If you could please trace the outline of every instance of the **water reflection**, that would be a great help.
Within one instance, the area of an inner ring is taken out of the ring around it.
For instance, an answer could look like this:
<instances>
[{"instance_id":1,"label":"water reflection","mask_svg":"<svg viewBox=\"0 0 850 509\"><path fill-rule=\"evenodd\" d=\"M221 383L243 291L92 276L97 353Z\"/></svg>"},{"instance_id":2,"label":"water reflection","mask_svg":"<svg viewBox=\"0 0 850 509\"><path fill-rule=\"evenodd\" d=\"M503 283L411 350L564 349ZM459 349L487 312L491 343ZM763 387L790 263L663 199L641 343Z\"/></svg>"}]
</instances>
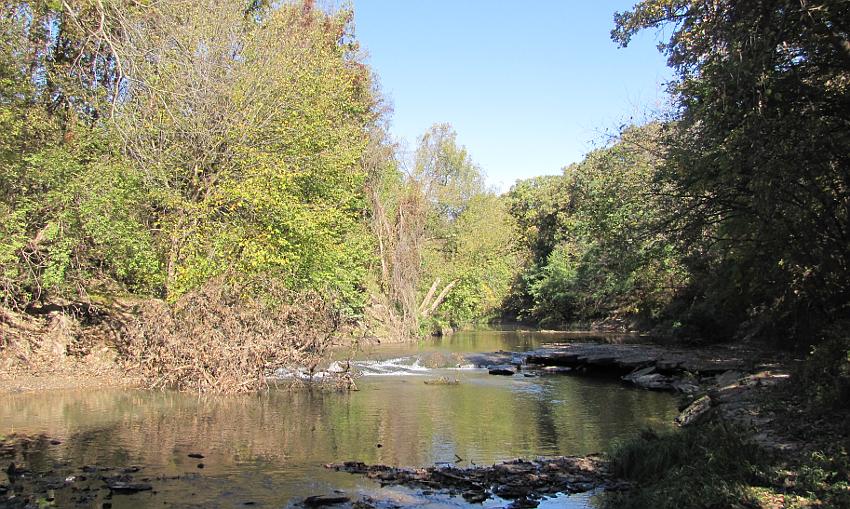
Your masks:
<instances>
[{"instance_id":1,"label":"water reflection","mask_svg":"<svg viewBox=\"0 0 850 509\"><path fill-rule=\"evenodd\" d=\"M350 490L376 489L361 479L324 470L322 463L351 460L409 466L455 461L459 457L466 463L484 464L519 456L582 454L603 450L607 444L648 425L665 425L673 418L674 402L669 395L634 390L606 380L566 376L534 378L488 376L484 371L431 370L434 376L449 373L461 381L458 385L425 385L421 377L372 377L359 380L360 391L351 393L275 390L256 396L201 398L184 394L130 390L69 391L11 395L0 400L0 434L44 434L62 439L62 444L48 447L29 458L34 469L48 469L57 461L69 461L76 465L141 465L150 473L170 475L198 472L197 461L186 455L194 451L205 455L203 475L164 486L155 500L150 494L117 499L114 508L129 500L131 506L162 505L163 497L176 503L190 494L194 504L227 506L250 501L280 505L296 498L340 488ZM461 339L462 343L446 342L443 348L448 354L465 350L491 350L480 343L516 346L494 335ZM400 347L393 347L385 355L397 354ZM549 339L537 337L527 344ZM441 345L428 345L437 352Z\"/></svg>"}]
</instances>

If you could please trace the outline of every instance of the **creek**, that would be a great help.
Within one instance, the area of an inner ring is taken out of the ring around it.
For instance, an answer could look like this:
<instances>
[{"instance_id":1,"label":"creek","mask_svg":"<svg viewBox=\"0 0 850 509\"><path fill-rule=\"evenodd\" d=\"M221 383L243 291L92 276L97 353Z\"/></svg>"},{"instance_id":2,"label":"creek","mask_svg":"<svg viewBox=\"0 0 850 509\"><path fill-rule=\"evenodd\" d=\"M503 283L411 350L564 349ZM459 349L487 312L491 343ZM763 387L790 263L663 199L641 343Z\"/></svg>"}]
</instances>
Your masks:
<instances>
[{"instance_id":1,"label":"creek","mask_svg":"<svg viewBox=\"0 0 850 509\"><path fill-rule=\"evenodd\" d=\"M382 487L363 477L325 469L323 464L350 460L413 467L445 463L484 465L517 457L530 458L543 455L582 455L605 450L612 442L632 435L647 427L668 427L676 413L676 399L670 394L633 389L609 378L556 374L537 377L488 375L487 370L469 368L464 361L464 353L537 348L553 341L580 340L584 336L525 332L475 331L406 345L381 345L368 349L352 365L364 375L357 379L357 392L272 389L267 393L249 396L201 397L190 394L121 389L10 394L0 399L0 435L43 435L52 438L34 443L27 453L27 467L34 472L67 471L87 465L117 468L140 467L139 473L153 485L153 490L130 494L115 494L106 501L102 492L85 498L78 492L60 489L54 502L60 507L144 507L297 507L307 496L344 494L354 500L368 495L378 507L481 507L457 497L399 487ZM590 495L584 494L545 499L539 507L587 507ZM459 383L447 385L424 383L442 377ZM503 507L504 501L490 498L483 507ZM612 341L629 341L621 337L606 337ZM0 467L6 468L7 459L0 458ZM9 483L0 472L0 484Z\"/></svg>"}]
</instances>

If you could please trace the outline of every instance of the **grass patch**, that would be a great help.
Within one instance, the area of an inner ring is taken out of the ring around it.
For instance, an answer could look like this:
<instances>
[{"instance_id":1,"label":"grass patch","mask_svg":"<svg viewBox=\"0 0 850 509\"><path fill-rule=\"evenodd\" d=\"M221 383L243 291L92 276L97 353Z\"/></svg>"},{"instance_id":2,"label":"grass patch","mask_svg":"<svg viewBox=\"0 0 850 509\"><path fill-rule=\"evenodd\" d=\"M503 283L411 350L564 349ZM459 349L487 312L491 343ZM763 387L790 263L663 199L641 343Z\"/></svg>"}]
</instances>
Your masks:
<instances>
[{"instance_id":1,"label":"grass patch","mask_svg":"<svg viewBox=\"0 0 850 509\"><path fill-rule=\"evenodd\" d=\"M807 457L807 461L797 470L797 491L803 493L806 497L820 501L823 507L850 508L850 459L847 452L842 446L831 452L817 451L812 453Z\"/></svg>"},{"instance_id":2,"label":"grass patch","mask_svg":"<svg viewBox=\"0 0 850 509\"><path fill-rule=\"evenodd\" d=\"M749 441L743 433L720 424L708 423L659 434L646 430L639 437L617 444L610 453L615 474L635 484L632 489L623 493L607 493L602 498L602 508L607 509L629 509L646 508L669 509L692 508L718 509L753 503L750 487L769 484L771 466L770 455L757 445Z\"/></svg>"}]
</instances>

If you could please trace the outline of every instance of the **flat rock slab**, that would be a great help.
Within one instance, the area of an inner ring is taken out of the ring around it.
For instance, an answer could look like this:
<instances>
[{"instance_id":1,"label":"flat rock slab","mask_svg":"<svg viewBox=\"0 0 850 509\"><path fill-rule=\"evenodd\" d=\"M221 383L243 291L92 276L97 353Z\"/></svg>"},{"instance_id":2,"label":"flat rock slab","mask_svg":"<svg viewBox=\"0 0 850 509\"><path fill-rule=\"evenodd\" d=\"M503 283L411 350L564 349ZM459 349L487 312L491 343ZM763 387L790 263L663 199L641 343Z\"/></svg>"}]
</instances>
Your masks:
<instances>
[{"instance_id":1,"label":"flat rock slab","mask_svg":"<svg viewBox=\"0 0 850 509\"><path fill-rule=\"evenodd\" d=\"M558 369L593 369L611 371L623 376L625 381L646 389L675 391L691 394L697 391L698 386L692 382L695 377L717 376L731 371L738 375L748 367L744 359L755 356L737 346L692 349L678 348L647 344L581 343L557 343L547 347L525 352L499 352L470 354L465 357L474 366L489 369L491 374L512 375L522 370L537 373L558 373Z\"/></svg>"},{"instance_id":2,"label":"flat rock slab","mask_svg":"<svg viewBox=\"0 0 850 509\"><path fill-rule=\"evenodd\" d=\"M745 368L744 354L731 348L696 349L692 350L667 348L654 345L594 343L562 343L550 347L519 353L501 352L477 355L478 360L489 358L493 360L502 360L519 357L526 363L550 366L578 367L583 366L616 367L626 370L631 370L651 365L660 371L687 371L706 375L723 373L732 369L741 369Z\"/></svg>"},{"instance_id":3,"label":"flat rock slab","mask_svg":"<svg viewBox=\"0 0 850 509\"><path fill-rule=\"evenodd\" d=\"M520 363L524 358L513 352L494 352L492 353L475 353L466 355L465 358L468 363L477 368L490 368L491 366L506 365L510 364L519 357Z\"/></svg>"}]
</instances>

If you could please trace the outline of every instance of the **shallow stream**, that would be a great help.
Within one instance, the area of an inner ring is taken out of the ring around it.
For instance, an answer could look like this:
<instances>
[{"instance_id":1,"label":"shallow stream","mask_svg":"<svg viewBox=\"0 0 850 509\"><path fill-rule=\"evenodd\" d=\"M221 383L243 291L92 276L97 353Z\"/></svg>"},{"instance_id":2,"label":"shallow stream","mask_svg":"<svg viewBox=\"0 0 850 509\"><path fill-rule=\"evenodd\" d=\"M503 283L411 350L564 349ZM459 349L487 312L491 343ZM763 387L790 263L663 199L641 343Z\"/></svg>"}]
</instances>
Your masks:
<instances>
[{"instance_id":1,"label":"shallow stream","mask_svg":"<svg viewBox=\"0 0 850 509\"><path fill-rule=\"evenodd\" d=\"M459 498L402 488L383 488L361 477L324 469L324 463L352 460L400 466L425 466L441 462L482 465L513 458L546 455L581 455L603 450L613 441L627 437L648 426L667 427L676 413L673 396L634 389L611 380L574 375L554 375L531 378L495 376L464 366L463 353L531 349L550 342L582 339L574 335L480 331L407 345L378 346L368 350L354 366L367 374L357 379L358 391L350 393L273 389L265 395L200 398L196 395L136 390L103 390L13 394L0 398L0 434L45 435L62 443L43 442L29 456L29 468L39 473L63 465L140 466L155 490L128 495L116 495L107 502L113 507L295 507L307 496L333 494L336 489L355 499L369 495L385 507L476 507ZM540 507L586 507L588 494L547 500ZM431 385L423 382L441 377L458 380L457 385ZM82 506L102 507L104 500L96 497ZM483 508L507 505L498 499L485 502ZM57 506L72 505L73 500L56 499ZM187 456L193 453L204 455L202 459Z\"/></svg>"}]
</instances>

